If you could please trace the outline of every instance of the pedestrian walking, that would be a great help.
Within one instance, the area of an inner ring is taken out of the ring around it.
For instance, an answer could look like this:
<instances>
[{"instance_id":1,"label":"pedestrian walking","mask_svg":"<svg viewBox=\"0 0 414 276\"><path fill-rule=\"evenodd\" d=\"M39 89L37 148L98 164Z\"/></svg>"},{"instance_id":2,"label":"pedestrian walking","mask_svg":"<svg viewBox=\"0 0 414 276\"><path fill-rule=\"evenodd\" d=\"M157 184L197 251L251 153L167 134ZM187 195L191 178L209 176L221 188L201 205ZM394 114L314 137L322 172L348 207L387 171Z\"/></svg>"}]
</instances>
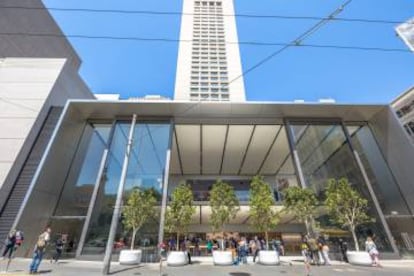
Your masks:
<instances>
[{"instance_id":1,"label":"pedestrian walking","mask_svg":"<svg viewBox=\"0 0 414 276\"><path fill-rule=\"evenodd\" d=\"M308 243L311 257L313 265L320 265L320 261L318 251L318 245L316 239L313 237L312 237L308 239Z\"/></svg>"},{"instance_id":2,"label":"pedestrian walking","mask_svg":"<svg viewBox=\"0 0 414 276\"><path fill-rule=\"evenodd\" d=\"M63 251L64 244L61 236L59 236L55 242L55 252L52 257L51 262L57 263L61 256Z\"/></svg>"},{"instance_id":3,"label":"pedestrian walking","mask_svg":"<svg viewBox=\"0 0 414 276\"><path fill-rule=\"evenodd\" d=\"M372 260L372 266L377 266L381 267L380 263L379 262L379 252L376 245L373 240L372 237L368 236L366 241L365 244L365 248L366 250L369 254Z\"/></svg>"},{"instance_id":4,"label":"pedestrian walking","mask_svg":"<svg viewBox=\"0 0 414 276\"><path fill-rule=\"evenodd\" d=\"M15 248L16 242L16 230L11 230L6 239L5 246L4 250L2 255L3 259L7 259L5 258L11 259L13 253ZM7 258L6 256L7 254Z\"/></svg>"},{"instance_id":5,"label":"pedestrian walking","mask_svg":"<svg viewBox=\"0 0 414 276\"><path fill-rule=\"evenodd\" d=\"M29 272L30 274L34 274L38 273L38 269L42 260L45 250L47 245L50 240L51 228L47 227L44 232L39 235L37 242L34 249L33 258L29 268Z\"/></svg>"},{"instance_id":6,"label":"pedestrian walking","mask_svg":"<svg viewBox=\"0 0 414 276\"><path fill-rule=\"evenodd\" d=\"M302 254L305 266L305 271L307 276L309 276L311 271L311 253L309 248L308 241L306 237L305 236L302 240L301 245L301 254Z\"/></svg>"}]
</instances>

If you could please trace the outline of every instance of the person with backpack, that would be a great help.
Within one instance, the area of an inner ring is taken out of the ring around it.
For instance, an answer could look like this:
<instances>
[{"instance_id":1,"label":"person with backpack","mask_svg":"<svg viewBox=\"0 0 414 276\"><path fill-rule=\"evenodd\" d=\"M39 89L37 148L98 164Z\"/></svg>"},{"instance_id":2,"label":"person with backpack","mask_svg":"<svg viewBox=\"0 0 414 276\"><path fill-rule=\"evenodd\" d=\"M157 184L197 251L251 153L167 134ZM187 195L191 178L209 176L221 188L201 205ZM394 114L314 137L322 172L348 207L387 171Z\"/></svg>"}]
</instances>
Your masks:
<instances>
[{"instance_id":1,"label":"person with backpack","mask_svg":"<svg viewBox=\"0 0 414 276\"><path fill-rule=\"evenodd\" d=\"M316 240L314 237L310 237L308 240L308 243L311 257L312 263L316 265L320 265L320 261L318 252L319 250L319 248Z\"/></svg>"},{"instance_id":2,"label":"person with backpack","mask_svg":"<svg viewBox=\"0 0 414 276\"><path fill-rule=\"evenodd\" d=\"M43 233L39 235L38 240L35 246L34 251L33 258L29 268L30 269L29 274L35 274L38 272L38 268L41 262L47 245L50 240L51 228L47 227Z\"/></svg>"},{"instance_id":3,"label":"person with backpack","mask_svg":"<svg viewBox=\"0 0 414 276\"><path fill-rule=\"evenodd\" d=\"M14 230L12 230L7 237L6 241L6 245L5 247L2 256L4 260L6 257L6 255L8 255L8 259L11 259L13 253L15 248L16 242L16 231Z\"/></svg>"}]
</instances>

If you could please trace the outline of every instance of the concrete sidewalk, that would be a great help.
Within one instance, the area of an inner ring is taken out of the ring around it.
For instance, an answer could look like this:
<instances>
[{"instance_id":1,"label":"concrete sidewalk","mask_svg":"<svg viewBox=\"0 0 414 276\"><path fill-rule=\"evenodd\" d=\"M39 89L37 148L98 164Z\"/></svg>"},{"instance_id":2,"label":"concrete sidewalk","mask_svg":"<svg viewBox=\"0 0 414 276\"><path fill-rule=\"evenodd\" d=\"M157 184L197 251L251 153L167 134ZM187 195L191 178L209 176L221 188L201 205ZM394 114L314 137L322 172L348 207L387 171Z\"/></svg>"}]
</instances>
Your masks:
<instances>
[{"instance_id":1,"label":"concrete sidewalk","mask_svg":"<svg viewBox=\"0 0 414 276\"><path fill-rule=\"evenodd\" d=\"M232 276L267 276L280 274L289 275L306 275L304 266L302 262L292 259L292 262L286 260L280 266L266 266L250 263L246 265L222 267L215 266L209 263L198 260L194 257L194 264L183 267L168 267L164 264L160 270L160 264L144 264L136 266L121 266L116 263L112 263L111 272L112 275L172 276ZM347 276L352 274L352 276L367 275L399 275L403 276L414 275L414 261L410 260L399 260L395 261L382 261L383 268L367 267L358 267L347 264L336 262L331 266L312 266L311 271L311 275L326 276L334 275L338 276L342 275ZM40 266L40 275L58 275L66 276L101 275L102 263L98 262L73 260L63 260L56 264L51 264L48 260L44 260ZM0 272L0 275L28 275L28 269L31 259L14 259L10 265L8 272ZM0 261L0 271L4 270L6 261Z\"/></svg>"}]
</instances>

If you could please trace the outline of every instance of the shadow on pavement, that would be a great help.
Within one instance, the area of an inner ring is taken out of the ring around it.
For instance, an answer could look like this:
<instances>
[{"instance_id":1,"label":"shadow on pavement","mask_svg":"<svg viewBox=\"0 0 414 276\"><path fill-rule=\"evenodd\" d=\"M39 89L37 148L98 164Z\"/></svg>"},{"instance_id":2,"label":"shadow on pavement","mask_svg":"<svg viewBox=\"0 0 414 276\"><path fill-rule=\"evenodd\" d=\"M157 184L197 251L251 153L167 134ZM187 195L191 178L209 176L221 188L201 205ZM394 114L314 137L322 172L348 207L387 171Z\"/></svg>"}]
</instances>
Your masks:
<instances>
[{"instance_id":1,"label":"shadow on pavement","mask_svg":"<svg viewBox=\"0 0 414 276\"><path fill-rule=\"evenodd\" d=\"M52 270L48 269L50 270L40 270L36 273L39 274L47 274L52 272Z\"/></svg>"},{"instance_id":2,"label":"shadow on pavement","mask_svg":"<svg viewBox=\"0 0 414 276\"><path fill-rule=\"evenodd\" d=\"M252 275L250 273L240 272L230 272L229 275L232 276L248 276Z\"/></svg>"},{"instance_id":3,"label":"shadow on pavement","mask_svg":"<svg viewBox=\"0 0 414 276\"><path fill-rule=\"evenodd\" d=\"M119 273L128 271L139 268L143 267L143 265L138 265L136 266L132 266L123 268L115 269L111 271L110 271L109 275L113 275ZM141 273L136 273L133 275L141 275Z\"/></svg>"}]
</instances>

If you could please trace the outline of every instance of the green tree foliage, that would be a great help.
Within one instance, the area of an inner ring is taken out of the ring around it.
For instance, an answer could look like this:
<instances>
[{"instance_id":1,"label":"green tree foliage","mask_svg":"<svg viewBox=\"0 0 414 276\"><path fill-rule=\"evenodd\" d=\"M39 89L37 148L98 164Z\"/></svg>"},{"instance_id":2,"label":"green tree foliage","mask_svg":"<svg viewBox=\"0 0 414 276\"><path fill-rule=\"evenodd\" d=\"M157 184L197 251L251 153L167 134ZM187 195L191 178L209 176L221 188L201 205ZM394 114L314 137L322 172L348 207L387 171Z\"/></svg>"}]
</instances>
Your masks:
<instances>
[{"instance_id":1,"label":"green tree foliage","mask_svg":"<svg viewBox=\"0 0 414 276\"><path fill-rule=\"evenodd\" d=\"M195 208L193 205L193 194L190 185L185 183L180 183L174 190L172 194L172 199L168 207L166 214L166 224L165 222L166 231L172 233L176 232L177 238L177 252L179 249L179 242L180 234L187 232L188 227L191 222L192 215L195 213Z\"/></svg>"},{"instance_id":2,"label":"green tree foliage","mask_svg":"<svg viewBox=\"0 0 414 276\"><path fill-rule=\"evenodd\" d=\"M255 176L252 180L250 186L250 198L249 203L250 209L249 213L251 222L254 228L259 232L264 232L267 248L269 248L268 239L268 233L272 228L276 227L279 220L279 214L271 208L275 205L274 197L270 187L268 183L265 182L261 176Z\"/></svg>"},{"instance_id":3,"label":"green tree foliage","mask_svg":"<svg viewBox=\"0 0 414 276\"><path fill-rule=\"evenodd\" d=\"M316 209L318 205L318 201L315 194L313 190L307 188L303 189L297 186L293 186L286 189L283 193L284 197L284 201L285 211L294 215L296 219L305 224L308 236L310 233L310 226L313 220Z\"/></svg>"},{"instance_id":4,"label":"green tree foliage","mask_svg":"<svg viewBox=\"0 0 414 276\"><path fill-rule=\"evenodd\" d=\"M326 196L325 205L333 221L339 224L344 228L347 228L352 234L354 241L356 250L359 251L359 246L355 230L357 226L366 223L374 221L367 213L368 207L368 200L364 198L353 188L349 184L347 178L342 178L337 181L336 179L330 179L328 182L328 186L326 192Z\"/></svg>"},{"instance_id":5,"label":"green tree foliage","mask_svg":"<svg viewBox=\"0 0 414 276\"><path fill-rule=\"evenodd\" d=\"M126 205L124 205L122 210L123 220L123 224L126 230L132 230L131 249L132 251L134 248L136 235L138 231L146 222L149 218L155 216L155 211L156 199L154 194L152 190L142 190L138 188L134 188L129 195L127 199Z\"/></svg>"},{"instance_id":6,"label":"green tree foliage","mask_svg":"<svg viewBox=\"0 0 414 276\"><path fill-rule=\"evenodd\" d=\"M212 212L210 219L211 224L214 232L220 231L222 234L224 240L224 230L225 224L229 223L230 220L235 218L237 213L240 209L238 200L232 186L218 179L214 184L210 192L210 199L209 201Z\"/></svg>"}]
</instances>

